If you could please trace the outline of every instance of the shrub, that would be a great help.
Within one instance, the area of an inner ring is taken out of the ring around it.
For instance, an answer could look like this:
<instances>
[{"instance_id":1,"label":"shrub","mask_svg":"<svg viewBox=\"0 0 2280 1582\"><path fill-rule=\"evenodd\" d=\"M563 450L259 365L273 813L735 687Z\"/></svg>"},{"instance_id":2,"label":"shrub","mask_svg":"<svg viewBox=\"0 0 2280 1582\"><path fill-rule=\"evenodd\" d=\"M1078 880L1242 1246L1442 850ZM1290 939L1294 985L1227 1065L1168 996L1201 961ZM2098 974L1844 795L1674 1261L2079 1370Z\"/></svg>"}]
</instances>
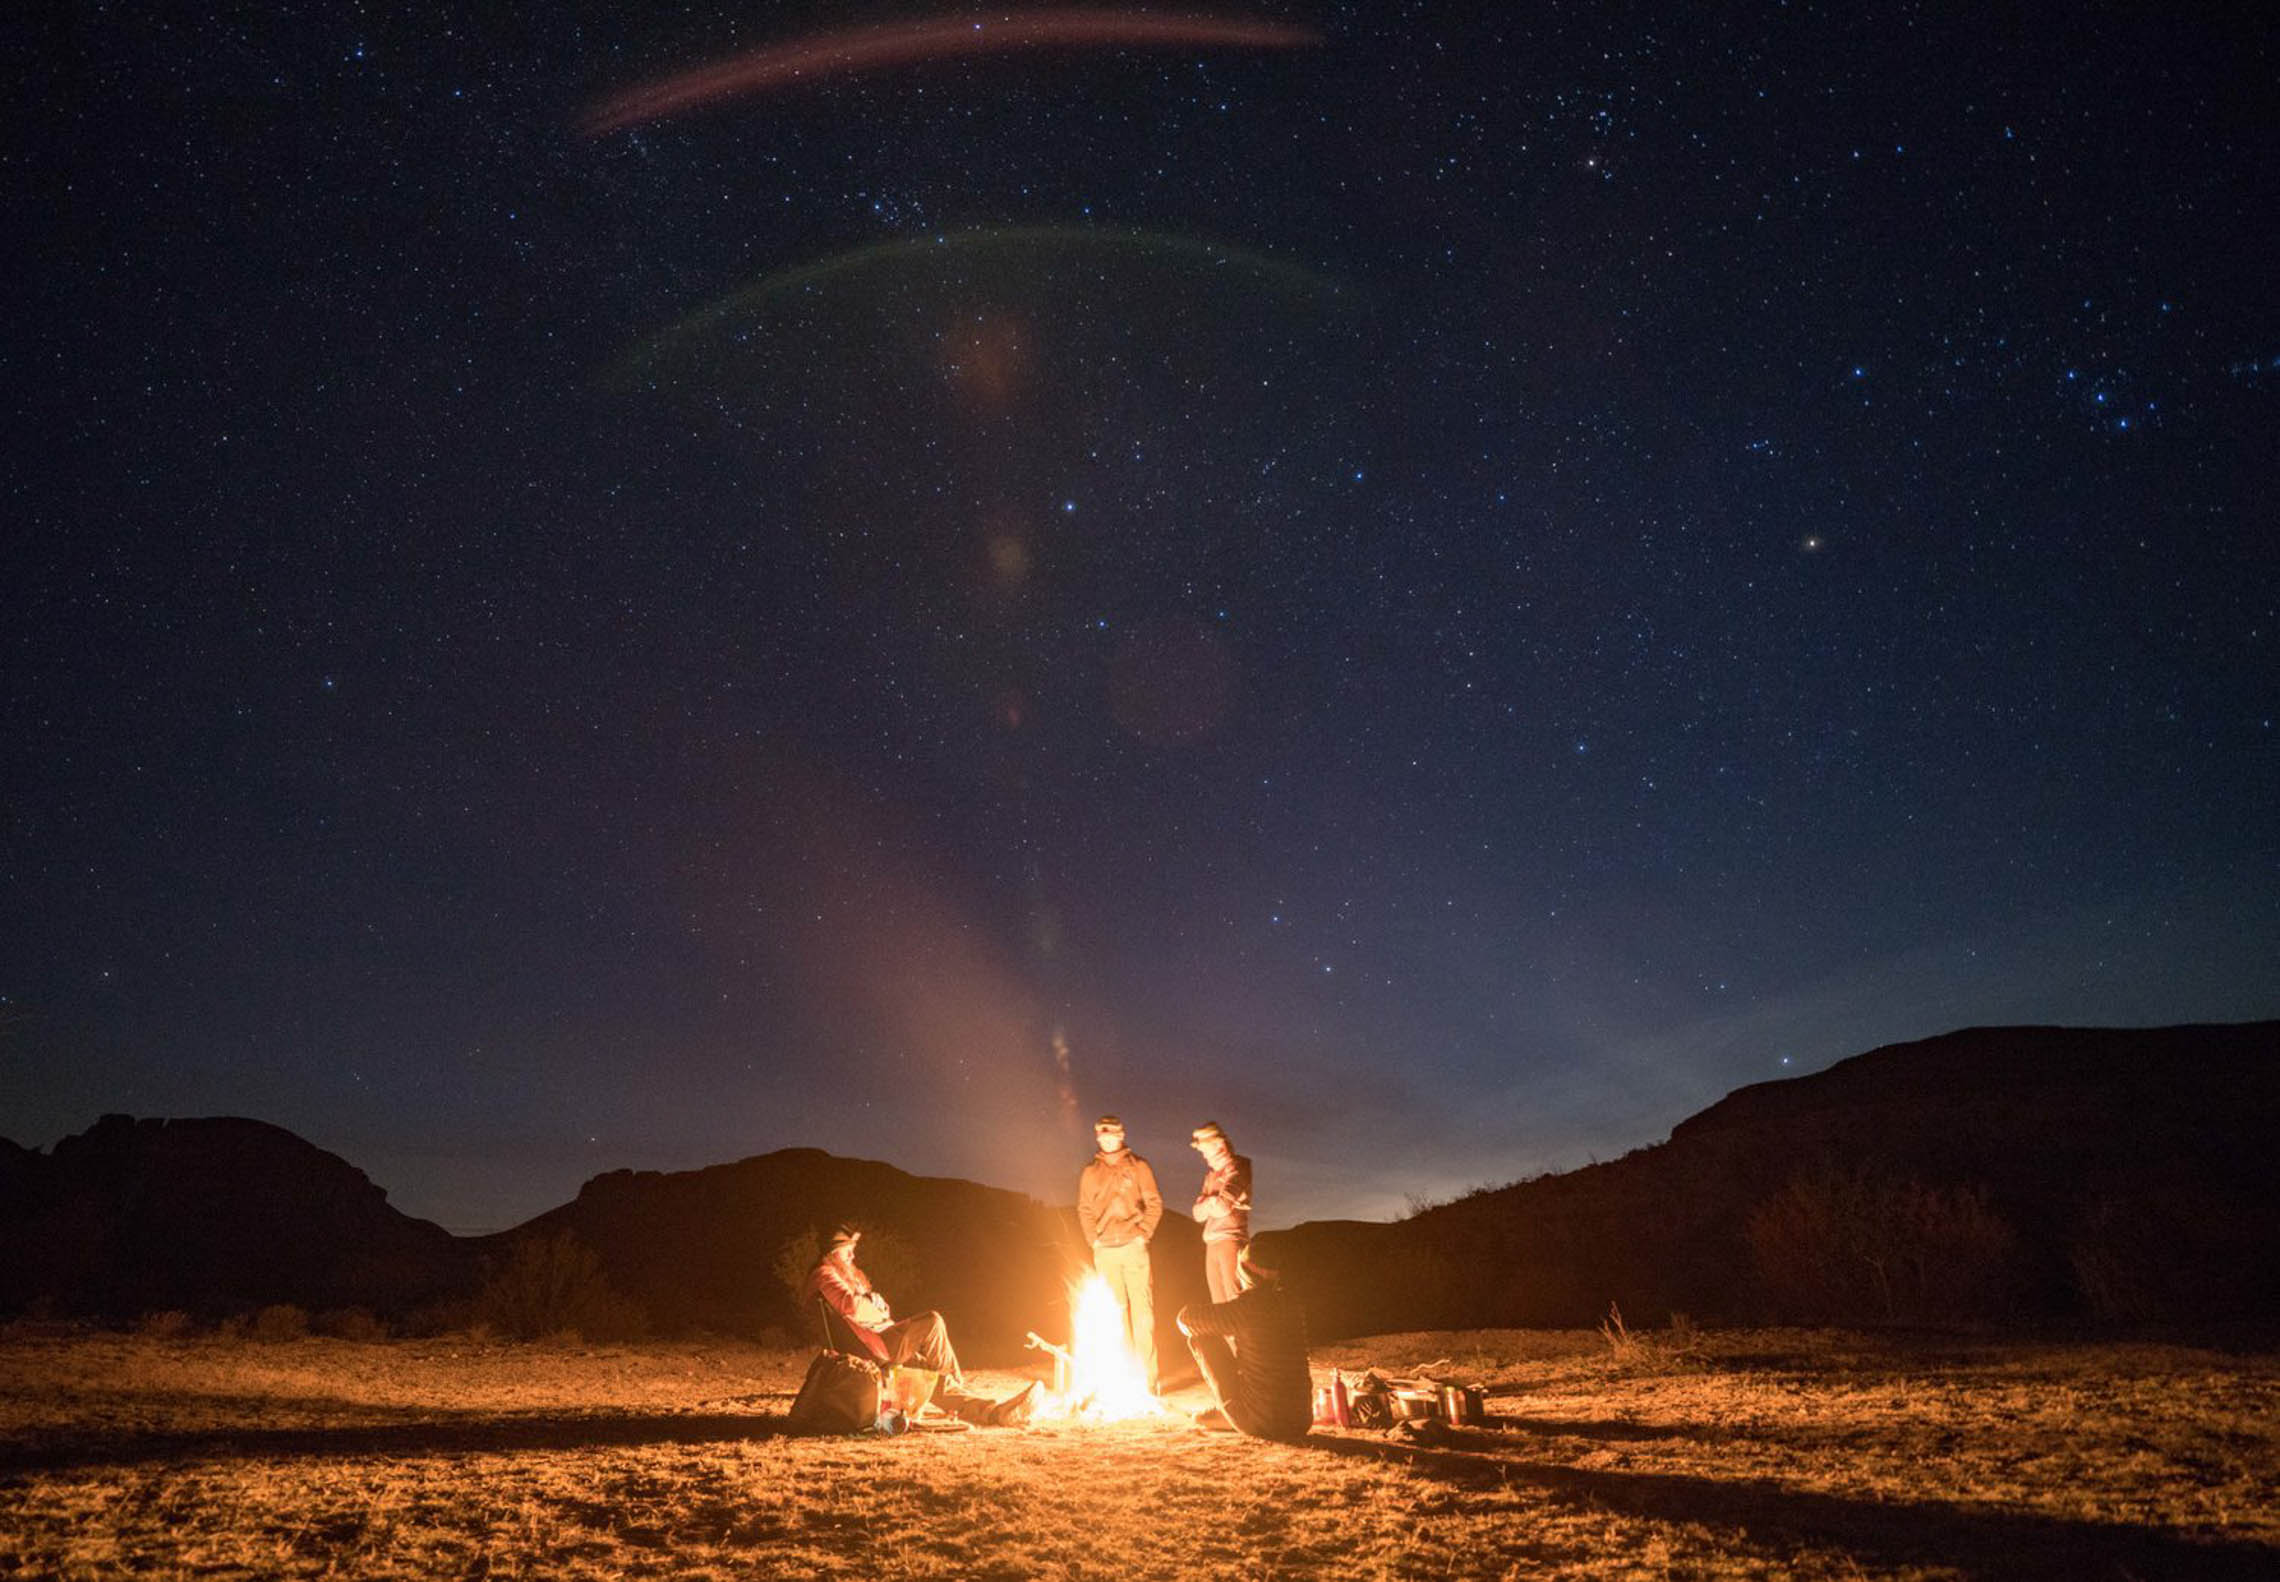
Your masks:
<instances>
[{"instance_id":1,"label":"shrub","mask_svg":"<svg viewBox=\"0 0 2280 1582\"><path fill-rule=\"evenodd\" d=\"M2068 1240L2067 1255L2077 1288L2091 1313L2104 1321L2132 1323L2193 1318L2237 1318L2256 1313L2269 1275L2267 1239L2259 1233L2260 1217L2241 1202L2189 1183L2136 1182L2091 1200L2081 1211Z\"/></svg>"},{"instance_id":2,"label":"shrub","mask_svg":"<svg viewBox=\"0 0 2280 1582\"><path fill-rule=\"evenodd\" d=\"M362 1307L349 1307L328 1310L317 1315L312 1324L319 1334L350 1341L371 1342L387 1339L387 1326L367 1309Z\"/></svg>"},{"instance_id":3,"label":"shrub","mask_svg":"<svg viewBox=\"0 0 2280 1582\"><path fill-rule=\"evenodd\" d=\"M193 1330L194 1323L189 1313L176 1309L150 1311L142 1315L136 1326L137 1333L148 1338L167 1340L184 1338Z\"/></svg>"},{"instance_id":4,"label":"shrub","mask_svg":"<svg viewBox=\"0 0 2280 1582\"><path fill-rule=\"evenodd\" d=\"M1610 1360L1620 1372L1655 1374L1691 1371L1702 1366L1700 1333L1686 1313L1672 1312L1668 1331L1661 1336L1630 1331L1616 1303L1610 1303L1607 1315L1598 1328L1608 1348Z\"/></svg>"},{"instance_id":5,"label":"shrub","mask_svg":"<svg viewBox=\"0 0 2280 1582\"><path fill-rule=\"evenodd\" d=\"M865 1230L857 1251L857 1263L898 1314L923 1311L925 1289L918 1255L913 1245L893 1230ZM810 1230L788 1239L778 1250L773 1261L774 1271L789 1291L794 1309L809 1331L813 1330L812 1311L805 1293L807 1278L820 1260L825 1245L817 1232Z\"/></svg>"},{"instance_id":6,"label":"shrub","mask_svg":"<svg viewBox=\"0 0 2280 1582\"><path fill-rule=\"evenodd\" d=\"M471 1299L451 1299L422 1305L403 1316L397 1325L397 1333L412 1338L432 1338L464 1331L473 1319L473 1305Z\"/></svg>"},{"instance_id":7,"label":"shrub","mask_svg":"<svg viewBox=\"0 0 2280 1582\"><path fill-rule=\"evenodd\" d=\"M309 1332L309 1317L305 1310L293 1304L273 1304L262 1308L251 1318L251 1334L254 1339L267 1342L281 1342L305 1338Z\"/></svg>"},{"instance_id":8,"label":"shrub","mask_svg":"<svg viewBox=\"0 0 2280 1582\"><path fill-rule=\"evenodd\" d=\"M608 1285L597 1257L567 1231L548 1236L531 1236L516 1242L505 1263L495 1270L475 1298L474 1320L513 1338L527 1340L573 1331L582 1337L599 1340L634 1339L646 1330L646 1321L638 1306L614 1292Z\"/></svg>"},{"instance_id":9,"label":"shrub","mask_svg":"<svg viewBox=\"0 0 2280 1582\"><path fill-rule=\"evenodd\" d=\"M1807 1322L1948 1322L1999 1317L2011 1295L2016 1237L1992 1208L1983 1187L1937 1188L1910 1178L1882 1178L1867 1170L1826 1168L1794 1178L1750 1215L1746 1232L1764 1288L1780 1316Z\"/></svg>"}]
</instances>

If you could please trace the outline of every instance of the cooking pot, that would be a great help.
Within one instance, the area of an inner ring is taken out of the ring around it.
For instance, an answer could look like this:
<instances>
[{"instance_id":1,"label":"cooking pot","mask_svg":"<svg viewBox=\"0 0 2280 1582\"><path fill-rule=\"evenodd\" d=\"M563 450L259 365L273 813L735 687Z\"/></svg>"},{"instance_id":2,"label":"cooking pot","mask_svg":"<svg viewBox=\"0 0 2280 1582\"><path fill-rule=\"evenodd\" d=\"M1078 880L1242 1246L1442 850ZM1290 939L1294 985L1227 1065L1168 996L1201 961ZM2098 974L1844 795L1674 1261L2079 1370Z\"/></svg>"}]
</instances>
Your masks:
<instances>
[{"instance_id":1,"label":"cooking pot","mask_svg":"<svg viewBox=\"0 0 2280 1582\"><path fill-rule=\"evenodd\" d=\"M1440 1407L1443 1417L1452 1425L1478 1425L1486 1421L1485 1390L1479 1386L1446 1384L1441 1387Z\"/></svg>"}]
</instances>

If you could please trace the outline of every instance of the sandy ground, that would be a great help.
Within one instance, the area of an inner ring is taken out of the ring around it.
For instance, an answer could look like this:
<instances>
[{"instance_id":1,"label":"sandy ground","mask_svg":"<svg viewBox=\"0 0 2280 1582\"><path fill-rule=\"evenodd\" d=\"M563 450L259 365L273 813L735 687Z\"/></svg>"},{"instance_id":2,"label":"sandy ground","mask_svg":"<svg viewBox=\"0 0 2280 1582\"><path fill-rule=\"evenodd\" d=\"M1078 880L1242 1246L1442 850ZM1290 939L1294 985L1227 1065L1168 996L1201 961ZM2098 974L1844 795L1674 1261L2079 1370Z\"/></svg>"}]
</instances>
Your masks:
<instances>
[{"instance_id":1,"label":"sandy ground","mask_svg":"<svg viewBox=\"0 0 2280 1582\"><path fill-rule=\"evenodd\" d=\"M1630 1578L1635 1577L2280 1578L2280 1356L2161 1346L2024 1345L1782 1332L1724 1333L1617 1349L1592 1333L1478 1332L1393 1336L1317 1349L1316 1366L1436 1369L1489 1387L1493 1425L1423 1436L1324 1431L1297 1447L1198 1432L1183 1413L1203 1399L1191 1383L1156 1420L831 1440L787 1435L782 1418L807 1356L734 1344L509 1346L462 1340L357 1343L16 1333L0 1341L0 1576L489 1576ZM1010 1392L1023 1375L982 1374L983 1387Z\"/></svg>"}]
</instances>

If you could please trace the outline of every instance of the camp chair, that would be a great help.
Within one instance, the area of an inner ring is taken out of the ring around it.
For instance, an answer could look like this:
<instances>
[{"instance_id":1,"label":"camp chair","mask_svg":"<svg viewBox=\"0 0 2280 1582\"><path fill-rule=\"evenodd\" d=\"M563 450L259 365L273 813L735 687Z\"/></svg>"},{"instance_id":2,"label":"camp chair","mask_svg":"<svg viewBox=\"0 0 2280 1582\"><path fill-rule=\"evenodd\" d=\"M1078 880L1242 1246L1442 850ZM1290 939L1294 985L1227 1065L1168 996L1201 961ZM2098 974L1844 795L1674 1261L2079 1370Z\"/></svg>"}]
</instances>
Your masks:
<instances>
[{"instance_id":1,"label":"camp chair","mask_svg":"<svg viewBox=\"0 0 2280 1582\"><path fill-rule=\"evenodd\" d=\"M925 1406L934 1391L938 1376L930 1371L907 1365L887 1366L852 1323L819 1294L815 1298L823 1350L885 1368L888 1389L896 1390L898 1377L906 1382L900 1387L905 1391L915 1388L915 1396L904 1400L905 1409L915 1413ZM914 1379L918 1382L914 1387L907 1382Z\"/></svg>"},{"instance_id":2,"label":"camp chair","mask_svg":"<svg viewBox=\"0 0 2280 1582\"><path fill-rule=\"evenodd\" d=\"M822 1339L822 1349L871 1361L877 1360L877 1352L844 1316L819 1294L815 1299Z\"/></svg>"}]
</instances>

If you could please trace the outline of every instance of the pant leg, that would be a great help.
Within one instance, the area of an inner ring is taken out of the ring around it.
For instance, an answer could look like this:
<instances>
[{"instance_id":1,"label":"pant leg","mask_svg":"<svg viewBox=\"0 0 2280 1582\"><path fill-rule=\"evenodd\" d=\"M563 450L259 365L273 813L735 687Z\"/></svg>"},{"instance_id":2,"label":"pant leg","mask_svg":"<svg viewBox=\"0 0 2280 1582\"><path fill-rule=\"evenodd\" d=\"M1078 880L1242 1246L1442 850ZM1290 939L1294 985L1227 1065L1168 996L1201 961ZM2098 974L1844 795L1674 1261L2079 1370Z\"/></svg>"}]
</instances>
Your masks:
<instances>
[{"instance_id":1,"label":"pant leg","mask_svg":"<svg viewBox=\"0 0 2280 1582\"><path fill-rule=\"evenodd\" d=\"M1287 1411L1272 1413L1260 1411L1245 1398L1239 1396L1221 1408L1229 1421L1239 1432L1247 1436L1289 1442L1304 1440L1312 1430L1311 1414L1293 1414Z\"/></svg>"},{"instance_id":2,"label":"pant leg","mask_svg":"<svg viewBox=\"0 0 2280 1582\"><path fill-rule=\"evenodd\" d=\"M1295 1443L1313 1432L1313 1411L1261 1411L1249 1398L1239 1395L1221 1408L1240 1434L1248 1434L1254 1438L1276 1438L1287 1443Z\"/></svg>"},{"instance_id":3,"label":"pant leg","mask_svg":"<svg viewBox=\"0 0 2280 1582\"><path fill-rule=\"evenodd\" d=\"M1129 1245L1120 1247L1097 1246L1094 1251L1094 1269L1105 1283L1124 1323L1127 1342L1131 1341L1131 1309L1130 1302L1131 1268L1130 1249Z\"/></svg>"},{"instance_id":4,"label":"pant leg","mask_svg":"<svg viewBox=\"0 0 2280 1582\"><path fill-rule=\"evenodd\" d=\"M1160 1389L1160 1368L1156 1339L1152 1297L1152 1276L1147 1245L1139 1242L1131 1278L1129 1312L1133 1343L1150 1391L1154 1393Z\"/></svg>"},{"instance_id":5,"label":"pant leg","mask_svg":"<svg viewBox=\"0 0 2280 1582\"><path fill-rule=\"evenodd\" d=\"M936 1311L928 1311L897 1322L880 1334L889 1347L892 1362L912 1364L937 1372L953 1382L963 1376L947 1332L946 1322Z\"/></svg>"},{"instance_id":6,"label":"pant leg","mask_svg":"<svg viewBox=\"0 0 2280 1582\"><path fill-rule=\"evenodd\" d=\"M1235 1395L1238 1377L1235 1358L1227 1337L1216 1335L1198 1335L1190 1333L1186 1336L1189 1348L1217 1404L1224 1410Z\"/></svg>"},{"instance_id":7,"label":"pant leg","mask_svg":"<svg viewBox=\"0 0 2280 1582\"><path fill-rule=\"evenodd\" d=\"M1242 1243L1231 1239L1206 1242L1204 1248L1207 1283L1211 1301L1216 1304L1232 1301L1240 1292L1238 1264Z\"/></svg>"}]
</instances>

